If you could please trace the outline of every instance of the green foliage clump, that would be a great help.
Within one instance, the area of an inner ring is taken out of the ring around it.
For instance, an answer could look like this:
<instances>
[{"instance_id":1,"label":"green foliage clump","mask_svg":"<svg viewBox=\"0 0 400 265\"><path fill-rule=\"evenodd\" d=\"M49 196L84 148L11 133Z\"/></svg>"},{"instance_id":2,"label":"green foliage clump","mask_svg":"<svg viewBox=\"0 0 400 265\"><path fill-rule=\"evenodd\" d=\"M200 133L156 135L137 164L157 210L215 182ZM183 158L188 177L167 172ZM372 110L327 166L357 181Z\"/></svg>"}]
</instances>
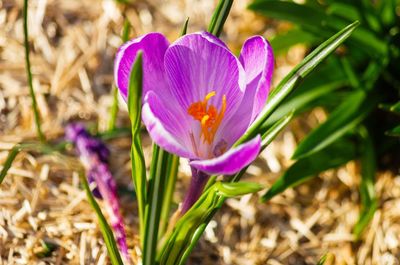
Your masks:
<instances>
[{"instance_id":1,"label":"green foliage clump","mask_svg":"<svg viewBox=\"0 0 400 265\"><path fill-rule=\"evenodd\" d=\"M360 160L362 180L360 190L362 209L360 218L354 229L354 233L358 238L378 207L374 187L375 172L379 169L398 169L398 150L400 150L400 141L391 135L400 135L400 96L400 20L396 11L399 7L399 1L395 0L370 1L366 0L308 0L301 4L292 1L270 0L255 0L249 8L270 18L289 21L294 24L293 28L275 37L271 43L276 53L281 53L300 43L313 47L328 35L354 20L360 21L360 25L349 38L345 45L340 49L312 74L307 77L302 84L274 114L269 120L271 124L294 109L297 115L317 107L323 107L329 114L327 120L309 133L299 144L293 156L296 161L264 196L264 200L268 200L285 189L299 184L323 171L340 166L352 160Z\"/></svg>"}]
</instances>

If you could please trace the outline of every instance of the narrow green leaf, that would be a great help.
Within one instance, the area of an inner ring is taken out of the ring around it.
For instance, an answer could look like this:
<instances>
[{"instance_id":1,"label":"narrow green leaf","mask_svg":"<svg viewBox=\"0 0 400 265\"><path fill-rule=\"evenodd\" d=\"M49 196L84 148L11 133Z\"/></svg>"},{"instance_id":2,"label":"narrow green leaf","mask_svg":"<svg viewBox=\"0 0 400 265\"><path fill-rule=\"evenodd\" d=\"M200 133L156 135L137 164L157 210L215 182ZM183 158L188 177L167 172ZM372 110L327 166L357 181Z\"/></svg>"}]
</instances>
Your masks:
<instances>
[{"instance_id":1,"label":"narrow green leaf","mask_svg":"<svg viewBox=\"0 0 400 265\"><path fill-rule=\"evenodd\" d=\"M295 93L300 91L296 91L274 112L260 128L261 132L264 127L268 127L275 122L289 113L294 110L295 116L301 113L319 105L319 99L322 99L325 95L329 95L333 91L340 88L349 82L346 80L337 80L330 82L327 79L327 83L319 86L311 87L311 89L307 91L302 91L299 93ZM305 83L301 86L305 85Z\"/></svg>"},{"instance_id":2,"label":"narrow green leaf","mask_svg":"<svg viewBox=\"0 0 400 265\"><path fill-rule=\"evenodd\" d=\"M164 184L166 177L165 173L166 173L168 166L169 154L165 151L156 145L154 145L153 150L152 163L150 172L149 187L147 206L146 210L144 239L143 252L143 265L154 265L155 263L158 239L160 220L164 194Z\"/></svg>"},{"instance_id":3,"label":"narrow green leaf","mask_svg":"<svg viewBox=\"0 0 400 265\"><path fill-rule=\"evenodd\" d=\"M398 113L400 113L400 101L397 102L397 103L390 107L390 111Z\"/></svg>"},{"instance_id":4,"label":"narrow green leaf","mask_svg":"<svg viewBox=\"0 0 400 265\"><path fill-rule=\"evenodd\" d=\"M12 148L9 153L6 160L0 173L0 184L1 184L7 174L8 171L12 165L13 162L16 157L22 149L20 144L18 144Z\"/></svg>"},{"instance_id":5,"label":"narrow green leaf","mask_svg":"<svg viewBox=\"0 0 400 265\"><path fill-rule=\"evenodd\" d=\"M298 159L312 154L324 148L357 126L368 114L376 104L377 99L373 97L366 99L366 94L362 91L357 91L352 94L333 111L325 122L315 129L302 140L298 146L293 156L293 159Z\"/></svg>"},{"instance_id":6,"label":"narrow green leaf","mask_svg":"<svg viewBox=\"0 0 400 265\"><path fill-rule=\"evenodd\" d=\"M249 140L255 136L264 122L270 117L273 112L282 102L299 84L302 79L303 79L312 71L331 53L342 43L347 39L358 25L358 22L354 22L330 38L319 46L311 53L299 64L279 83L278 87L274 89L270 95L267 103L256 120L242 137L238 141L235 145L238 145Z\"/></svg>"},{"instance_id":7,"label":"narrow green leaf","mask_svg":"<svg viewBox=\"0 0 400 265\"><path fill-rule=\"evenodd\" d=\"M181 31L181 36L182 36L186 35L189 21L189 16L185 21Z\"/></svg>"},{"instance_id":8,"label":"narrow green leaf","mask_svg":"<svg viewBox=\"0 0 400 265\"><path fill-rule=\"evenodd\" d=\"M312 45L318 42L319 42L320 38L316 37L315 35L298 28L294 28L282 34L275 36L271 41L271 45L275 54L280 54L286 52L287 52L288 49L297 44L303 44Z\"/></svg>"},{"instance_id":9,"label":"narrow green leaf","mask_svg":"<svg viewBox=\"0 0 400 265\"><path fill-rule=\"evenodd\" d=\"M233 0L220 0L214 12L210 23L207 31L216 36L219 37L222 31L223 27L224 24L229 14L231 7L233 3Z\"/></svg>"},{"instance_id":10,"label":"narrow green leaf","mask_svg":"<svg viewBox=\"0 0 400 265\"><path fill-rule=\"evenodd\" d=\"M160 220L160 225L159 238L163 236L167 227L170 213L171 206L177 178L179 165L179 157L175 155L169 155L167 163L168 167L166 171L166 184L164 188L165 189L164 193L163 202Z\"/></svg>"},{"instance_id":11,"label":"narrow green leaf","mask_svg":"<svg viewBox=\"0 0 400 265\"><path fill-rule=\"evenodd\" d=\"M265 132L262 136L262 150L264 150L277 136L283 129L287 126L294 116L294 112L292 111L277 121L267 130Z\"/></svg>"},{"instance_id":12,"label":"narrow green leaf","mask_svg":"<svg viewBox=\"0 0 400 265\"><path fill-rule=\"evenodd\" d=\"M283 20L288 20L292 22L296 25L312 25L313 27L322 28L323 25L327 23L328 16L325 15L322 10L309 6L295 3L290 1L280 1L260 0L256 0L251 3L248 8L255 11L259 12L264 15L270 17ZM323 32L323 29L319 29L319 31Z\"/></svg>"},{"instance_id":13,"label":"narrow green leaf","mask_svg":"<svg viewBox=\"0 0 400 265\"><path fill-rule=\"evenodd\" d=\"M29 86L30 94L32 102L32 109L34 116L35 123L37 132L37 135L40 140L40 141L45 142L46 140L41 128L40 116L39 111L37 104L35 92L33 86L31 69L30 58L29 33L28 35L28 0L24 0L23 17L24 40L25 56L25 61L27 77L28 85Z\"/></svg>"},{"instance_id":14,"label":"narrow green leaf","mask_svg":"<svg viewBox=\"0 0 400 265\"><path fill-rule=\"evenodd\" d=\"M92 207L96 214L99 222L99 227L106 245L111 263L111 264L116 265L124 265L120 255L113 233L104 216L102 213L100 208L92 194L85 175L82 169L79 173L81 182L86 192L87 197L88 201Z\"/></svg>"},{"instance_id":15,"label":"narrow green leaf","mask_svg":"<svg viewBox=\"0 0 400 265\"><path fill-rule=\"evenodd\" d=\"M391 136L395 136L400 137L400 125L398 126L397 126L391 130L386 133L387 135Z\"/></svg>"},{"instance_id":16,"label":"narrow green leaf","mask_svg":"<svg viewBox=\"0 0 400 265\"><path fill-rule=\"evenodd\" d=\"M383 0L381 1L380 2L380 17L382 21L382 23L386 26L391 26L395 24L397 15L396 14L396 9L398 4L397 0Z\"/></svg>"},{"instance_id":17,"label":"narrow green leaf","mask_svg":"<svg viewBox=\"0 0 400 265\"><path fill-rule=\"evenodd\" d=\"M361 0L361 5L359 5L360 10L360 14L361 14L364 20L368 25L370 29L376 32L380 32L382 30L382 26L380 22L380 19L376 10L373 5L373 3L369 0Z\"/></svg>"},{"instance_id":18,"label":"narrow green leaf","mask_svg":"<svg viewBox=\"0 0 400 265\"><path fill-rule=\"evenodd\" d=\"M130 33L131 27L130 23L128 19L125 19L124 22L123 28L122 32L121 37L123 43L127 42L130 38Z\"/></svg>"},{"instance_id":19,"label":"narrow green leaf","mask_svg":"<svg viewBox=\"0 0 400 265\"><path fill-rule=\"evenodd\" d=\"M217 185L217 189L221 194L222 195L226 197L234 197L243 195L257 192L264 188L263 187L263 186L257 183L247 182L237 182L229 183L217 182L216 185Z\"/></svg>"},{"instance_id":20,"label":"narrow green leaf","mask_svg":"<svg viewBox=\"0 0 400 265\"><path fill-rule=\"evenodd\" d=\"M354 5L350 4L337 2L334 2L328 5L326 12L329 14L333 14L339 16L348 20L348 21L352 21L359 20L361 19L360 15L357 9Z\"/></svg>"},{"instance_id":21,"label":"narrow green leaf","mask_svg":"<svg viewBox=\"0 0 400 265\"><path fill-rule=\"evenodd\" d=\"M145 161L142 148L141 135L141 108L142 86L142 53L140 52L137 56L133 65L130 75L128 91L128 111L131 122L132 140L131 154L132 172L132 177L135 188L138 203L138 207L140 226L140 231L141 239L144 240L144 218L146 199L147 199L146 192L147 187Z\"/></svg>"},{"instance_id":22,"label":"narrow green leaf","mask_svg":"<svg viewBox=\"0 0 400 265\"><path fill-rule=\"evenodd\" d=\"M333 265L335 260L335 256L332 254L330 253L325 254L322 258L318 261L317 265Z\"/></svg>"},{"instance_id":23,"label":"narrow green leaf","mask_svg":"<svg viewBox=\"0 0 400 265\"><path fill-rule=\"evenodd\" d=\"M45 240L40 240L41 245L41 249L38 251L35 250L34 252L35 256L39 258L43 258L50 257L54 251L58 248L58 245L49 241Z\"/></svg>"},{"instance_id":24,"label":"narrow green leaf","mask_svg":"<svg viewBox=\"0 0 400 265\"><path fill-rule=\"evenodd\" d=\"M104 132L98 132L95 136L100 138L103 140L108 140L117 138L122 137L131 136L131 128L125 127L119 127L121 128L116 128L112 130L102 131Z\"/></svg>"},{"instance_id":25,"label":"narrow green leaf","mask_svg":"<svg viewBox=\"0 0 400 265\"><path fill-rule=\"evenodd\" d=\"M360 81L357 76L357 75L354 70L353 67L349 61L347 57L343 57L340 59L344 72L345 72L352 87L358 89L356 88L360 88Z\"/></svg>"},{"instance_id":26,"label":"narrow green leaf","mask_svg":"<svg viewBox=\"0 0 400 265\"><path fill-rule=\"evenodd\" d=\"M110 109L110 117L108 126L108 130L111 131L115 130L116 126L116 122L119 109L118 104L118 91L117 87L113 85L112 87L112 91L113 101L112 105Z\"/></svg>"},{"instance_id":27,"label":"narrow green leaf","mask_svg":"<svg viewBox=\"0 0 400 265\"><path fill-rule=\"evenodd\" d=\"M269 200L276 195L284 191L288 188L296 186L304 182L322 172L326 170L338 167L357 157L357 151L355 143L348 139L340 139L324 149L309 156L298 160L277 180L274 183L268 191L263 195L261 200L264 202Z\"/></svg>"},{"instance_id":28,"label":"narrow green leaf","mask_svg":"<svg viewBox=\"0 0 400 265\"><path fill-rule=\"evenodd\" d=\"M65 149L66 143L67 142L62 142L56 145L51 145L41 143L33 142L31 143L19 143L17 144L10 150L2 169L0 172L0 184L1 184L8 172L8 171L11 167L13 162L18 154L22 151L33 151L42 153L47 154L51 154L58 151L63 150Z\"/></svg>"},{"instance_id":29,"label":"narrow green leaf","mask_svg":"<svg viewBox=\"0 0 400 265\"><path fill-rule=\"evenodd\" d=\"M112 131L116 129L116 122L119 109L118 104L118 90L117 88L114 84L112 88L113 98L113 102L110 111L110 116L108 128L109 131ZM130 24L128 20L126 19L125 19L121 38L124 43L128 41L129 39L130 28Z\"/></svg>"},{"instance_id":30,"label":"narrow green leaf","mask_svg":"<svg viewBox=\"0 0 400 265\"><path fill-rule=\"evenodd\" d=\"M376 164L376 160L375 149L367 130L363 127L360 131L361 136L363 140L362 143L363 151L361 157L361 176L360 193L362 208L360 216L358 221L353 230L353 232L358 240L362 233L373 217L378 205L378 202L376 197L374 184L375 182Z\"/></svg>"}]
</instances>

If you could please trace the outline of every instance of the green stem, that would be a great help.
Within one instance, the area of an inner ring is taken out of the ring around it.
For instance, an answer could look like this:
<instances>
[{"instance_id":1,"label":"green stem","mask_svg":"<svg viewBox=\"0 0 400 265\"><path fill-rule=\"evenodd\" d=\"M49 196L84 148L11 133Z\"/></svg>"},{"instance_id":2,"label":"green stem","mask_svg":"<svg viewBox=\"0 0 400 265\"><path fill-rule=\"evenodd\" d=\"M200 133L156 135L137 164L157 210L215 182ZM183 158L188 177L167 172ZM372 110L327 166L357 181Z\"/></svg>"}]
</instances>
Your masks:
<instances>
[{"instance_id":1,"label":"green stem","mask_svg":"<svg viewBox=\"0 0 400 265\"><path fill-rule=\"evenodd\" d=\"M23 17L24 40L25 54L25 58L27 77L28 85L30 90L30 94L32 101L32 107L34 115L35 125L36 123L37 136L39 137L40 141L45 142L46 140L41 128L40 119L37 103L35 93L33 86L31 69L30 58L30 51L28 37L28 27L27 23L28 17L28 0L24 0Z\"/></svg>"}]
</instances>

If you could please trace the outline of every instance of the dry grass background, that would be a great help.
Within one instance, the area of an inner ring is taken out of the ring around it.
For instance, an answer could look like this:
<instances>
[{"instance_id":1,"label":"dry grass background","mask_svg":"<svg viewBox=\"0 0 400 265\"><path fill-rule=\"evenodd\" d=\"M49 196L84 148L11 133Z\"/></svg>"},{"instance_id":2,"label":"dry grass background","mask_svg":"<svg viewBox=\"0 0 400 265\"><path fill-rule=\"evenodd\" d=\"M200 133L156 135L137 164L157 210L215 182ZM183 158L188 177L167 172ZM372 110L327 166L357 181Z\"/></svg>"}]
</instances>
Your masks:
<instances>
[{"instance_id":1,"label":"dry grass background","mask_svg":"<svg viewBox=\"0 0 400 265\"><path fill-rule=\"evenodd\" d=\"M210 224L188 264L248 265L259 264L315 264L324 253L331 252L336 257L332 264L400 264L400 177L388 172L380 172L376 186L380 201L378 210L360 243L350 234L359 212L359 199L358 194L359 170L356 163L350 163L341 169L327 172L295 189L290 189L266 204L259 204L257 196L246 196L240 199L230 199ZM109 0L62 1L58 0L31 0L30 4L29 21L34 83L46 136L51 139L62 138L64 125L70 120L84 120L105 130L108 120L108 111L112 102L111 94L113 58L116 49L121 43L119 36L125 14L133 26L132 37L151 31L163 32L172 40L177 37L186 15L190 17L189 31L205 29L216 1L194 0L165 1L161 0L135 0L128 8ZM59 167L52 157L29 153L19 155L0 188L0 264L107 264L107 253L92 211L80 186L77 174ZM4 161L10 149L17 142L34 139L35 132L30 98L25 76L22 25L22 1L0 0L0 166ZM322 121L325 117L323 110L317 110L297 121L274 142L249 169L247 178L269 186L291 162L290 157L298 141L310 127ZM265 20L245 10L247 2L237 0L222 37L237 52L243 40L254 33L270 36L287 25ZM120 185L131 188L129 162L129 137L108 141L112 154L112 170ZM134 198L124 191L121 197L132 257L135 261L140 254L137 244L137 214ZM303 57L304 48L297 47L277 59L275 82ZM178 190L174 200L179 203L188 181L188 167L182 160ZM39 258L43 241L55 243L58 247L48 258ZM118 125L128 125L126 111L122 110L119 117ZM150 156L150 148L145 148L146 157Z\"/></svg>"}]
</instances>

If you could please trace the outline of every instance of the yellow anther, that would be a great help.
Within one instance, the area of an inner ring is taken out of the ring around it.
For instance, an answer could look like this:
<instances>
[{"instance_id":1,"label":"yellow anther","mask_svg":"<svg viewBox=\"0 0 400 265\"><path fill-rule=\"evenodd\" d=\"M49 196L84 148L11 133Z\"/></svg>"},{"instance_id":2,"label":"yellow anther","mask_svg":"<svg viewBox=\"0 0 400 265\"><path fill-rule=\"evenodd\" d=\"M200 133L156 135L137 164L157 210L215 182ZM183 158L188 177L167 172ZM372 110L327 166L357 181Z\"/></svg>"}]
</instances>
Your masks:
<instances>
[{"instance_id":1,"label":"yellow anther","mask_svg":"<svg viewBox=\"0 0 400 265\"><path fill-rule=\"evenodd\" d=\"M207 121L208 119L209 121L210 116L209 115L205 115L201 120L202 127L203 126L205 126Z\"/></svg>"},{"instance_id":2,"label":"yellow anther","mask_svg":"<svg viewBox=\"0 0 400 265\"><path fill-rule=\"evenodd\" d=\"M205 96L205 100L207 101L211 98L216 95L216 92L214 91L212 91Z\"/></svg>"}]
</instances>

